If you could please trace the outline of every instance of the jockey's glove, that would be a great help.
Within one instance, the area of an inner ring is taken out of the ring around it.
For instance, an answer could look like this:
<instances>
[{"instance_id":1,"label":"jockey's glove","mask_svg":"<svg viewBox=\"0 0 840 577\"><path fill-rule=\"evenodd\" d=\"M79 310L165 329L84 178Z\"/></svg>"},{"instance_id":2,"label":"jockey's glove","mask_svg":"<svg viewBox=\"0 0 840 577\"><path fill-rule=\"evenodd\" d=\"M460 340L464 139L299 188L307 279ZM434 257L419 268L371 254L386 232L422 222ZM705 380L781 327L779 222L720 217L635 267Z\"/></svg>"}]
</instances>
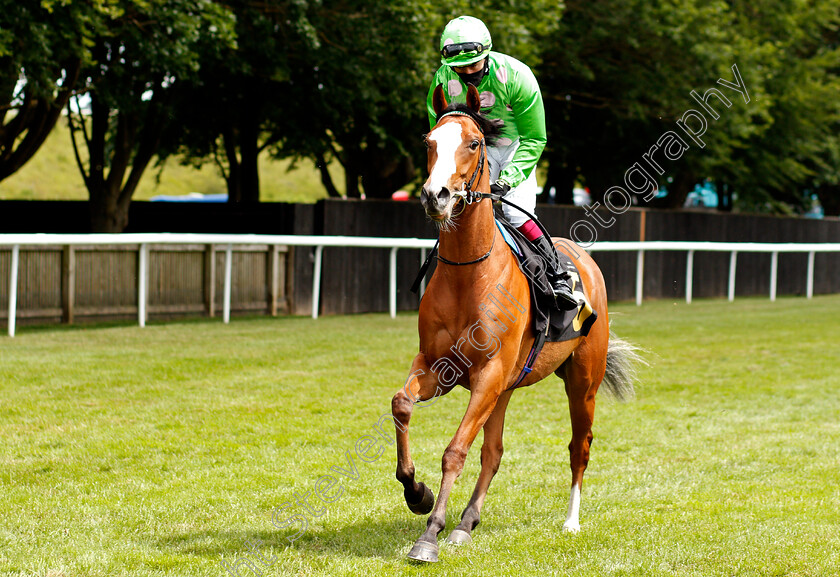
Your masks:
<instances>
[{"instance_id":1,"label":"jockey's glove","mask_svg":"<svg viewBox=\"0 0 840 577\"><path fill-rule=\"evenodd\" d=\"M491 193L502 196L503 197L507 195L511 188L509 184L503 180L497 180L496 182L491 184L490 187Z\"/></svg>"}]
</instances>

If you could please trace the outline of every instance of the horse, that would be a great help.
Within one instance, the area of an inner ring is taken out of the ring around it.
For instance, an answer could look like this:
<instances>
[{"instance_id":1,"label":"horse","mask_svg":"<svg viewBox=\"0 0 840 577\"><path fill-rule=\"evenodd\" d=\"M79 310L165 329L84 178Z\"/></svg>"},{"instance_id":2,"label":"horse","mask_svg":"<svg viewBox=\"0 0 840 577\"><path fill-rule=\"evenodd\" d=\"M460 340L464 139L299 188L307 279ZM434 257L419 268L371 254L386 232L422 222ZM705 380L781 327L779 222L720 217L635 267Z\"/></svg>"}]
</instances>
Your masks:
<instances>
[{"instance_id":1,"label":"horse","mask_svg":"<svg viewBox=\"0 0 840 577\"><path fill-rule=\"evenodd\" d=\"M470 84L464 104L447 104L441 85L433 92L433 106L439 121L424 138L428 151L428 177L422 188L421 203L428 217L439 225L438 264L421 301L418 320L419 350L411 365L408 379L392 398L392 415L396 430L397 480L403 485L406 504L415 515L430 514L426 528L409 552L409 559L420 562L438 562L438 536L445 527L445 514L450 491L461 473L468 452L480 429L484 428L480 473L473 493L458 525L448 537L448 543L465 544L471 541L490 484L500 465L503 452L503 430L506 409L514 389L538 383L553 373L564 380L572 426L570 450L571 486L564 531L578 532L582 482L590 453L596 394L601 383L619 399L632 397L636 362L640 360L634 346L610 333L606 289L602 273L587 253L566 239L552 239L556 246L574 262L592 307L598 315L587 336L567 341L546 343L529 372L522 379L523 369L535 339L529 285L514 256L497 237L499 233L494 218L485 148L500 136L500 124L481 115L479 92ZM431 404L458 384L471 391L465 414L442 457L442 475L437 501L428 485L416 481L409 443L409 424L414 407L419 403Z\"/></svg>"}]
</instances>

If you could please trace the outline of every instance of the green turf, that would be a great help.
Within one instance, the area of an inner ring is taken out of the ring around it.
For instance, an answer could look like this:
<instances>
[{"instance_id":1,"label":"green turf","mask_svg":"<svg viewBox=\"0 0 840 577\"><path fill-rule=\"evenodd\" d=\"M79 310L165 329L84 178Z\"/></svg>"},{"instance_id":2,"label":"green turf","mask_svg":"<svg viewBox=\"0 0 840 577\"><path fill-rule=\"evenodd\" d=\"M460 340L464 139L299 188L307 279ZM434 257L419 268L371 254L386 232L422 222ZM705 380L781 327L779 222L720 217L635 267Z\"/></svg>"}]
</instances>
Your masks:
<instances>
[{"instance_id":1,"label":"green turf","mask_svg":"<svg viewBox=\"0 0 840 577\"><path fill-rule=\"evenodd\" d=\"M840 296L749 300L614 305L613 329L649 352L635 401L625 404L603 399L597 409L592 457L584 486L580 535L561 532L567 504L569 422L563 390L556 378L515 394L508 410L504 457L470 547L443 547L438 565L417 567L406 562L405 555L426 524L406 509L394 472L394 449L368 464L355 459L359 480L342 480L343 494L290 545L293 529L277 530L271 523L272 510L298 493L305 494L371 430L404 378L417 346L415 314L320 318L234 319L229 326L210 320L131 326L20 328L16 339L0 338L0 574L55 576L229 575L219 562L236 563L256 539L261 556L278 559L273 568L259 567L263 575L321 575L826 576L838 574L840 490ZM468 393L460 388L430 407L416 410L411 431L418 478L438 490L441 455L463 412ZM453 529L479 472L477 444L450 500L447 531Z\"/></svg>"}]
</instances>

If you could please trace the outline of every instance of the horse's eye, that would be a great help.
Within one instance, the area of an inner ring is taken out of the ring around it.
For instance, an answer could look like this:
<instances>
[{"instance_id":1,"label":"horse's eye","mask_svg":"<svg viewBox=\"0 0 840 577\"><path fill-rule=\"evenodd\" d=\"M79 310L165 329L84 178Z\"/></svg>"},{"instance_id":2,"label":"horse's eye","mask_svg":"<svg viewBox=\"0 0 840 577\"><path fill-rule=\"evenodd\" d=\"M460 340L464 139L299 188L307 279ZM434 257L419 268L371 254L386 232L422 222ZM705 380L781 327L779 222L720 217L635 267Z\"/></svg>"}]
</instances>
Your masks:
<instances>
[{"instance_id":1,"label":"horse's eye","mask_svg":"<svg viewBox=\"0 0 840 577\"><path fill-rule=\"evenodd\" d=\"M478 140L473 140L470 144L470 149L474 151L479 147L480 143Z\"/></svg>"},{"instance_id":2,"label":"horse's eye","mask_svg":"<svg viewBox=\"0 0 840 577\"><path fill-rule=\"evenodd\" d=\"M427 149L430 148L430 144L428 138L424 136L423 141L424 145Z\"/></svg>"}]
</instances>

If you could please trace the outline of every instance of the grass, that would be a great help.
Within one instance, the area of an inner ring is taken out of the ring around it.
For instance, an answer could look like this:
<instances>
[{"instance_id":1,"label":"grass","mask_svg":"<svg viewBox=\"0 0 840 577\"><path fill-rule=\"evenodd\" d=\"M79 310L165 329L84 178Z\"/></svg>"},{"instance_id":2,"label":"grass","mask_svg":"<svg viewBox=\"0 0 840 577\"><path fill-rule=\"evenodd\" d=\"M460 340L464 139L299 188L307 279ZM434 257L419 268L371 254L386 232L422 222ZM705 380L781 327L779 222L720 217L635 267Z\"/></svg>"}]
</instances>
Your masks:
<instances>
[{"instance_id":1,"label":"grass","mask_svg":"<svg viewBox=\"0 0 840 577\"><path fill-rule=\"evenodd\" d=\"M840 508L840 325L840 297L696 301L691 305L664 301L613 305L613 329L649 352L635 401L625 404L602 398L597 409L592 459L585 478L580 535L561 532L567 503L569 422L563 388L555 378L515 394L508 411L505 455L470 547L442 547L440 564L413 566L404 557L426 522L406 509L394 473L393 447L371 463L356 461L358 480L341 479L342 494L291 544L297 525L280 531L271 524L273 509L307 492L336 465L347 469L346 455L388 409L391 395L401 385L417 346L416 315L366 315L320 318L236 319L228 326L209 320L135 326L22 328L15 339L0 338L0 574L52 576L229 575L220 563L242 560L251 541L263 557L279 560L263 575L405 575L828 576L840 573L837 515ZM463 413L468 393L460 388L428 408L417 410L411 426L418 477L437 490L441 455ZM476 444L450 500L447 532L454 527L476 480L479 464ZM254 575L240 564L240 575Z\"/></svg>"},{"instance_id":2,"label":"grass","mask_svg":"<svg viewBox=\"0 0 840 577\"><path fill-rule=\"evenodd\" d=\"M0 182L0 200L88 200L88 194L76 163L66 122L62 119L33 158L20 171ZM319 172L311 161L302 161L296 164L286 160L272 160L264 153L259 159L262 202L293 202L312 203L328 195L321 184ZM226 185L212 160L199 169L181 165L178 157L167 160L162 170L151 165L145 172L134 196L133 200L148 200L157 195L185 195L191 192L210 194L227 193ZM343 171L337 162L330 165L330 172L334 183L340 192L345 191Z\"/></svg>"}]
</instances>

